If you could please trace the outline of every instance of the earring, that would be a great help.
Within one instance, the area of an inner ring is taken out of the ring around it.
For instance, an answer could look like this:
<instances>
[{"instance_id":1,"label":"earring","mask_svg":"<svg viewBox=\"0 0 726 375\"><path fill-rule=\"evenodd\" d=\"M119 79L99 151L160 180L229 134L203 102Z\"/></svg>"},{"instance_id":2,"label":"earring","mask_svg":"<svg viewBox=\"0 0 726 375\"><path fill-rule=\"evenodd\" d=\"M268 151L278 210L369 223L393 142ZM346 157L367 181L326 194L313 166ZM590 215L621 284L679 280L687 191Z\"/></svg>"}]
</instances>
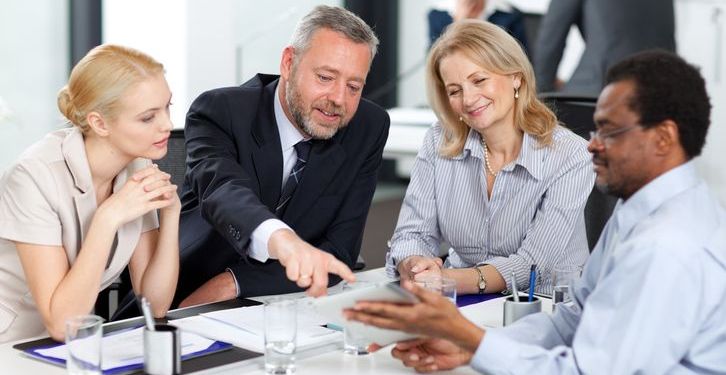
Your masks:
<instances>
[{"instance_id":1,"label":"earring","mask_svg":"<svg viewBox=\"0 0 726 375\"><path fill-rule=\"evenodd\" d=\"M518 88L515 88L515 91L514 98L517 99L519 98L519 93Z\"/></svg>"},{"instance_id":2,"label":"earring","mask_svg":"<svg viewBox=\"0 0 726 375\"><path fill-rule=\"evenodd\" d=\"M462 122L463 122L463 117L461 116L459 116L459 121Z\"/></svg>"}]
</instances>

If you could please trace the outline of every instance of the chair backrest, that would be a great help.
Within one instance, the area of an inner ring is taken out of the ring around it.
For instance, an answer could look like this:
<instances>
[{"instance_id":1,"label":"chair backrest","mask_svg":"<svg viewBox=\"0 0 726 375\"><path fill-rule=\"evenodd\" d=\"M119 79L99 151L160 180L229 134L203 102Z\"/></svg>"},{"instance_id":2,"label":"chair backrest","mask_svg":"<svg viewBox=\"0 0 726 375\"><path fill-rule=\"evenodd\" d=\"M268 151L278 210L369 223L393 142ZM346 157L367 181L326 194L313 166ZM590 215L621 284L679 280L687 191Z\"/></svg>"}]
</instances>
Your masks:
<instances>
[{"instance_id":1,"label":"chair backrest","mask_svg":"<svg viewBox=\"0 0 726 375\"><path fill-rule=\"evenodd\" d=\"M558 118L566 127L587 140L589 139L589 132L595 130L595 126L593 120L593 116L596 104L597 97L564 95L557 93L542 93L538 97L554 111Z\"/></svg>"},{"instance_id":2,"label":"chair backrest","mask_svg":"<svg viewBox=\"0 0 726 375\"><path fill-rule=\"evenodd\" d=\"M595 130L595 125L593 121L593 115L597 98L593 97L564 95L556 93L544 93L539 96L557 115L559 120L568 128L585 139L589 139L589 132ZM594 187L589 197L584 212L589 249L593 249L604 227L611 215L617 199L602 192Z\"/></svg>"},{"instance_id":3,"label":"chair backrest","mask_svg":"<svg viewBox=\"0 0 726 375\"><path fill-rule=\"evenodd\" d=\"M186 164L186 151L184 133L184 129L173 129L167 144L167 153L163 158L156 161L156 162L160 169L170 174L172 182L178 186L178 192L180 195L185 176Z\"/></svg>"}]
</instances>

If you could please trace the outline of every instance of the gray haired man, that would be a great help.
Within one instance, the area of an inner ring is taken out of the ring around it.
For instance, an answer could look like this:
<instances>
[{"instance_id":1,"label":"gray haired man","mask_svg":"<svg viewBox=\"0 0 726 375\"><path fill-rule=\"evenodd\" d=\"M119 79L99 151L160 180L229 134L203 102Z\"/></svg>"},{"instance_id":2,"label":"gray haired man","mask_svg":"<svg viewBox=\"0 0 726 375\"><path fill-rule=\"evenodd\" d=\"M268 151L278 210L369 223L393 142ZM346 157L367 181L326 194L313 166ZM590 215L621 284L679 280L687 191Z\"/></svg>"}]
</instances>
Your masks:
<instances>
[{"instance_id":1,"label":"gray haired man","mask_svg":"<svg viewBox=\"0 0 726 375\"><path fill-rule=\"evenodd\" d=\"M182 197L181 238L182 266L177 298L185 306L239 297L283 293L306 289L311 296L324 294L333 274L347 280L355 279L350 270L359 253L364 224L373 193L390 122L386 111L360 96L379 41L368 25L349 11L336 7L318 6L299 22L289 46L283 49L279 76L259 74L241 86L211 90L201 95L191 106L185 128L188 155L185 187Z\"/></svg>"}]
</instances>

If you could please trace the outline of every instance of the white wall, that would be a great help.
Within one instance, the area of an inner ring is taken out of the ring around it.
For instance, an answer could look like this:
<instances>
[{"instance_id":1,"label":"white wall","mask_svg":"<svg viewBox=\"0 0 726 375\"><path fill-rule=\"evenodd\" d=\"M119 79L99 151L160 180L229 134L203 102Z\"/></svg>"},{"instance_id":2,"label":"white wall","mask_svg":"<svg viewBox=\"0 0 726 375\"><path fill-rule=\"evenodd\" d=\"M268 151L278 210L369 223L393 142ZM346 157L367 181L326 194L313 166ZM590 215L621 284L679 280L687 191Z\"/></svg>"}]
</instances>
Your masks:
<instances>
[{"instance_id":1,"label":"white wall","mask_svg":"<svg viewBox=\"0 0 726 375\"><path fill-rule=\"evenodd\" d=\"M398 71L399 76L406 71L413 72L399 82L398 91L398 106L405 107L415 107L427 105L424 70L425 60L429 45L427 15L430 9L441 4L441 0L399 0L399 29L398 58L399 62Z\"/></svg>"},{"instance_id":2,"label":"white wall","mask_svg":"<svg viewBox=\"0 0 726 375\"><path fill-rule=\"evenodd\" d=\"M712 107L711 118L711 124L702 156L695 160L700 173L718 196L722 204L726 207L726 168L723 163L726 158L726 38L726 0L675 0L676 20L676 39L678 53L690 62L698 66L706 81Z\"/></svg>"},{"instance_id":3,"label":"white wall","mask_svg":"<svg viewBox=\"0 0 726 375\"><path fill-rule=\"evenodd\" d=\"M183 127L185 113L190 103L187 97L187 8L186 3L173 0L105 0L102 5L103 13L103 42L123 45L140 50L150 55L165 66L166 78L172 92L172 99L171 116L175 127Z\"/></svg>"},{"instance_id":4,"label":"white wall","mask_svg":"<svg viewBox=\"0 0 726 375\"><path fill-rule=\"evenodd\" d=\"M67 1L47 0L36 0L32 1L4 1L0 13L0 94L0 171L7 167L26 147L38 140L46 133L63 125L64 121L56 106L57 93L66 82L68 71L68 12Z\"/></svg>"}]
</instances>

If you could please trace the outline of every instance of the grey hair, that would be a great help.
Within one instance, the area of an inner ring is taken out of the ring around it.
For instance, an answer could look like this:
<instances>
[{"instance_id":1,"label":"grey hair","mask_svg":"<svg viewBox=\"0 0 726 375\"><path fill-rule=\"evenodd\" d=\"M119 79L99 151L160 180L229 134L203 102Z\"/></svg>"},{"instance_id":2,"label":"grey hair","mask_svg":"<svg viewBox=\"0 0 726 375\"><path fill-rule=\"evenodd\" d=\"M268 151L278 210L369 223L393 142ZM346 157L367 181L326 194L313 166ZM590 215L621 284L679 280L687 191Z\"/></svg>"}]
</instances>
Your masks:
<instances>
[{"instance_id":1,"label":"grey hair","mask_svg":"<svg viewBox=\"0 0 726 375\"><path fill-rule=\"evenodd\" d=\"M372 29L361 19L353 13L343 8L321 5L317 6L299 22L291 38L291 44L294 50L296 56L298 56L306 51L310 46L310 42L314 33L320 29L325 28L342 34L350 40L356 43L364 43L368 45L370 49L372 61L376 54L379 41Z\"/></svg>"}]
</instances>

